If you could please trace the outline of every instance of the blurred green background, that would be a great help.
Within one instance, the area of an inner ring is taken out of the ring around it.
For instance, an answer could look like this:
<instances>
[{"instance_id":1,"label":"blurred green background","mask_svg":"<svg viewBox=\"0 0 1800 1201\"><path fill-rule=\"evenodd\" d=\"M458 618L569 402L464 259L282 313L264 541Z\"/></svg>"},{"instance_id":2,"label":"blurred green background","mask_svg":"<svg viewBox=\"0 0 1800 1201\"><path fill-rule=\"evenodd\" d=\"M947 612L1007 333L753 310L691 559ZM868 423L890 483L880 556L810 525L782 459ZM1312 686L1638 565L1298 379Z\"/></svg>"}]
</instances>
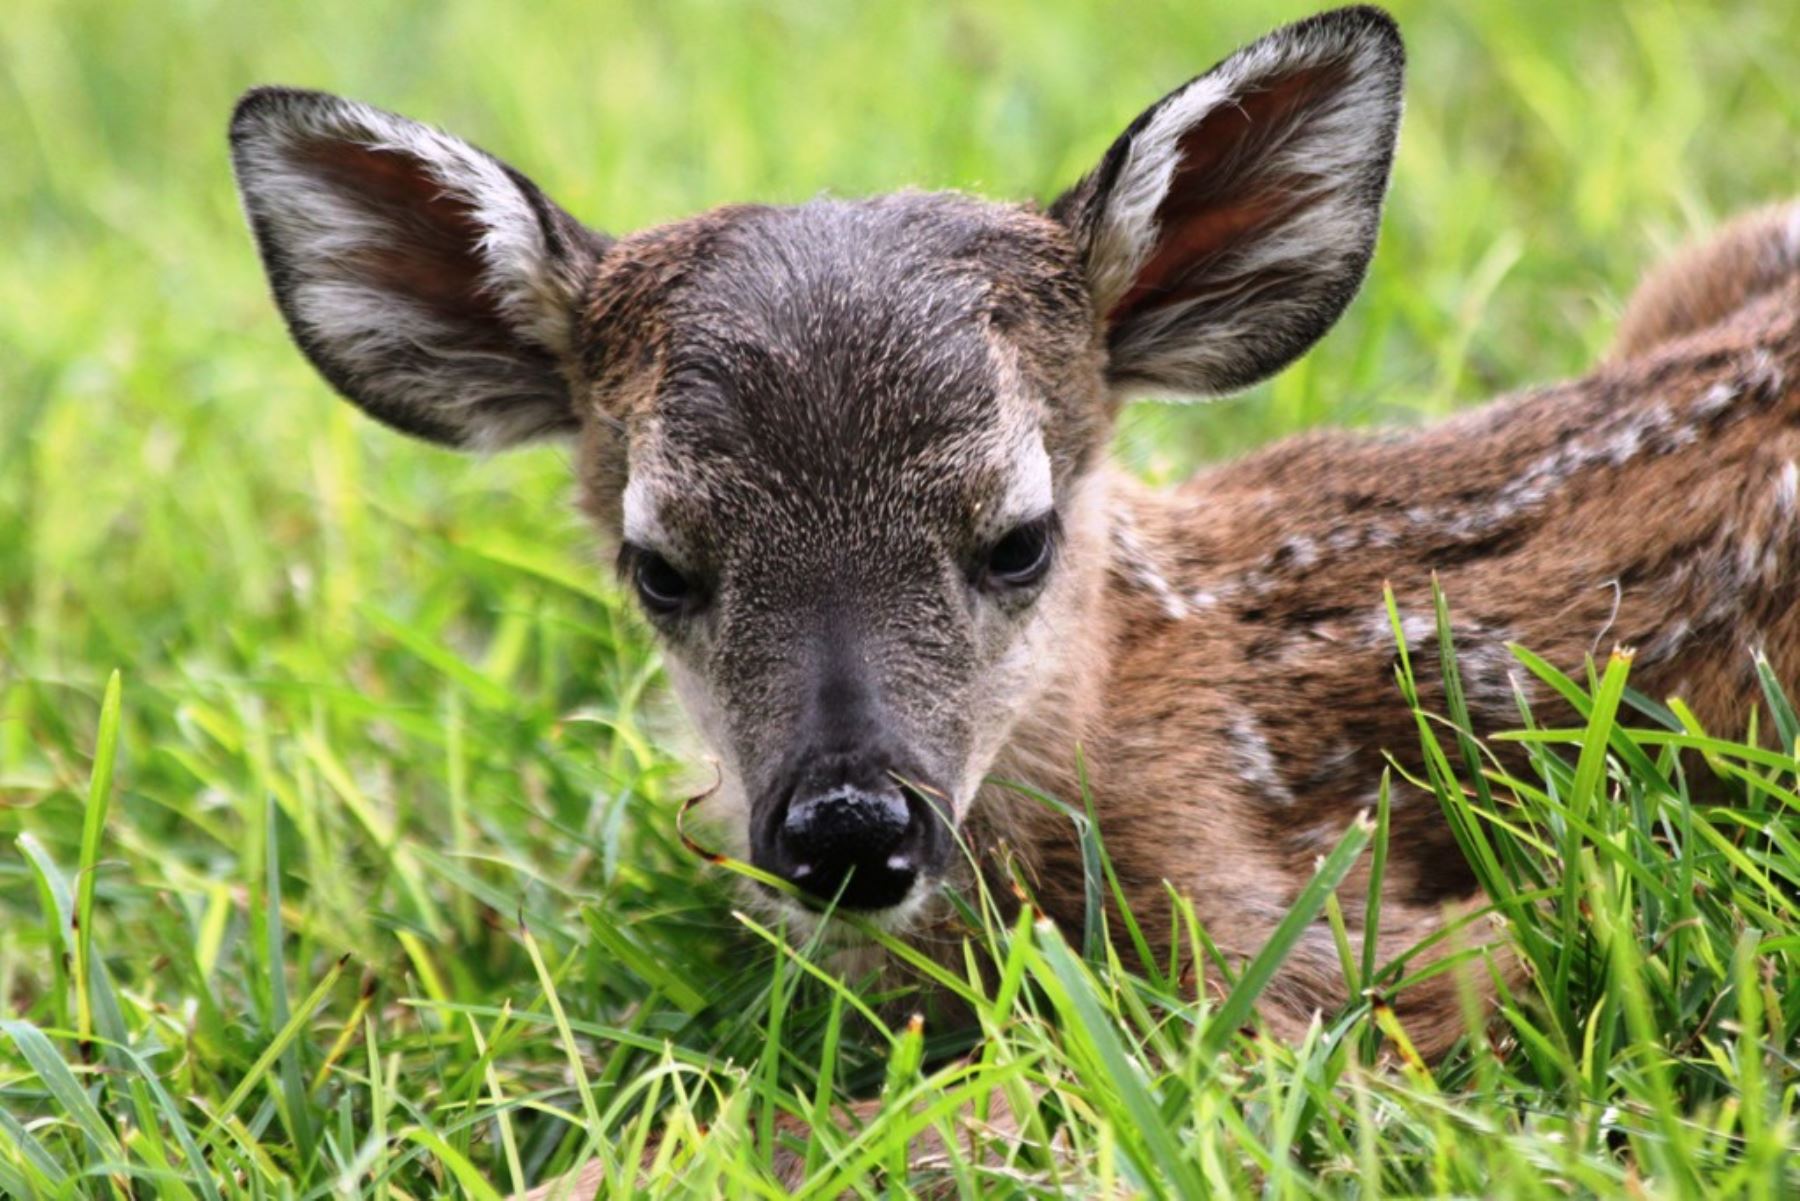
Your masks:
<instances>
[{"instance_id":1,"label":"blurred green background","mask_svg":"<svg viewBox=\"0 0 1800 1201\"><path fill-rule=\"evenodd\" d=\"M9 672L58 677L85 693L108 667L172 671L191 659L252 655L272 616L287 637L355 598L416 588L419 548L392 520L475 521L564 552L585 542L563 515L561 455L553 449L462 465L353 419L285 346L236 211L221 133L234 96L254 82L279 81L341 91L448 127L510 160L592 225L624 231L734 199L787 200L917 185L1047 199L1086 168L1139 108L1242 41L1310 9L1298 4L1152 0L1130 4L544 3L321 2L290 6L14 0L3 27L0 301L0 592ZM1126 451L1159 475L1318 422L1411 421L1522 383L1577 372L1605 342L1613 315L1642 267L1697 226L1796 189L1800 7L1527 0L1518 4L1396 5L1411 51L1406 118L1392 200L1370 284L1340 329L1302 367L1251 395L1193 413L1146 409L1132 420ZM30 760L17 722L7 725L10 761Z\"/></svg>"},{"instance_id":2,"label":"blurred green background","mask_svg":"<svg viewBox=\"0 0 1800 1201\"><path fill-rule=\"evenodd\" d=\"M235 95L260 81L332 89L445 126L509 160L592 225L620 232L733 200L777 201L914 186L1047 199L1087 168L1140 108L1249 38L1312 9L1274 2L896 4L335 0L272 7L186 0L11 0L0 27L0 1013L55 1020L52 937L15 836L27 832L61 865L75 863L100 693L114 668L126 676L119 779L98 877L99 946L144 1023L166 1002L212 1033L183 1065L189 1088L226 1072L277 1014L246 921L275 829L288 882L289 969L304 979L329 957L351 952L383 995L500 1002L533 977L507 921L520 913L553 946L591 946L572 913L651 914L631 935L658 958L731 963L722 889L673 842L669 749L681 745L658 688L654 653L568 503L566 455L555 447L467 461L381 431L334 399L287 344L241 223L226 163L224 128ZM1519 385L1579 372L1606 343L1615 315L1644 266L1717 218L1800 187L1800 5L1517 2L1394 5L1410 46L1408 109L1384 235L1363 297L1317 351L1269 386L1211 407L1135 409L1121 435L1122 454L1157 479L1316 423L1412 423ZM594 1013L612 1012L639 988L630 962L599 954L578 972ZM521 1074L558 1059L548 1043L514 1049Z\"/></svg>"}]
</instances>

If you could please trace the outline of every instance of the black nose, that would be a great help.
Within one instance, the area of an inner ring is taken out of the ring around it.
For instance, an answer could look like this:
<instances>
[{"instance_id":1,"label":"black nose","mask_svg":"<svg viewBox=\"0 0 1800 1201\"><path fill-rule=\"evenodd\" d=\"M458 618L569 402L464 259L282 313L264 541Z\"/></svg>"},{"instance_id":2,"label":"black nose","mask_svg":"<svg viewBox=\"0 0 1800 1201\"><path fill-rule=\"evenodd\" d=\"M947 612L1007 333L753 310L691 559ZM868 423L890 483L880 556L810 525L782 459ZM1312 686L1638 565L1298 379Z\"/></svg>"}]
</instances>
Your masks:
<instances>
[{"instance_id":1,"label":"black nose","mask_svg":"<svg viewBox=\"0 0 1800 1201\"><path fill-rule=\"evenodd\" d=\"M897 786L869 788L841 784L813 794L793 798L776 832L776 869L782 876L814 895L852 909L877 910L894 906L907 896L925 864L926 824L922 806Z\"/></svg>"}]
</instances>

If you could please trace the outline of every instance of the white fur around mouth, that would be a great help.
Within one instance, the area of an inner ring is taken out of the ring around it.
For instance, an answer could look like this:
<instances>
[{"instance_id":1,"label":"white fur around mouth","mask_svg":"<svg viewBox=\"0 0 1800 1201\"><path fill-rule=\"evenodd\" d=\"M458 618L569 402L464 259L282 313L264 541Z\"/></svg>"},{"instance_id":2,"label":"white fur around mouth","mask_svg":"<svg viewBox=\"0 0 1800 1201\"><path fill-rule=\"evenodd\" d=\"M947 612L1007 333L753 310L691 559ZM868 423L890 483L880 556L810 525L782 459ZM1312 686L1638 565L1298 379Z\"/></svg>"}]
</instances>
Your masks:
<instances>
[{"instance_id":1,"label":"white fur around mouth","mask_svg":"<svg viewBox=\"0 0 1800 1201\"><path fill-rule=\"evenodd\" d=\"M893 905L877 911L839 910L830 914L795 901L790 897L758 890L776 917L786 923L789 937L796 940L810 939L822 933L822 939L829 947L851 946L866 943L866 938L849 919L853 917L890 935L903 936L915 928L920 914L935 893L941 881L935 877L917 879L903 898Z\"/></svg>"}]
</instances>

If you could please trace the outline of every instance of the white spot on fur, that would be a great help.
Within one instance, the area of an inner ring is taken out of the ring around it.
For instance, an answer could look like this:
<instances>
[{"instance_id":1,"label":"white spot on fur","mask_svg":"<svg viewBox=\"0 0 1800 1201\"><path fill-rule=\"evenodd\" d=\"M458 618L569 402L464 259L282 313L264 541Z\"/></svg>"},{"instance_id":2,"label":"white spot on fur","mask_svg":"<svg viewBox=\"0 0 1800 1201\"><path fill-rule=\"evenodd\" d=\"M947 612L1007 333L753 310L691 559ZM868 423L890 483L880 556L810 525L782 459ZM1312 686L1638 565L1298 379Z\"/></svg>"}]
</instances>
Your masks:
<instances>
[{"instance_id":1,"label":"white spot on fur","mask_svg":"<svg viewBox=\"0 0 1800 1201\"><path fill-rule=\"evenodd\" d=\"M1400 619L1400 634L1409 651L1422 648L1429 642L1436 643L1436 622L1434 618L1418 614L1402 613ZM1377 647L1390 647L1395 645L1394 627L1387 609L1384 603L1374 609L1366 625L1366 632L1369 643Z\"/></svg>"},{"instance_id":2,"label":"white spot on fur","mask_svg":"<svg viewBox=\"0 0 1800 1201\"><path fill-rule=\"evenodd\" d=\"M1739 389L1730 382L1722 381L1711 386L1693 406L1693 415L1702 420L1709 419L1722 412L1732 404L1739 394Z\"/></svg>"},{"instance_id":3,"label":"white spot on fur","mask_svg":"<svg viewBox=\"0 0 1800 1201\"><path fill-rule=\"evenodd\" d=\"M1317 823L1310 826L1303 827L1288 836L1294 849L1324 851L1334 846L1343 836L1345 824L1341 822Z\"/></svg>"},{"instance_id":4,"label":"white spot on fur","mask_svg":"<svg viewBox=\"0 0 1800 1201\"><path fill-rule=\"evenodd\" d=\"M1758 346L1752 353L1752 364L1746 376L1746 384L1764 398L1778 396L1785 385L1785 374L1780 364L1766 348Z\"/></svg>"},{"instance_id":5,"label":"white spot on fur","mask_svg":"<svg viewBox=\"0 0 1800 1201\"><path fill-rule=\"evenodd\" d=\"M1509 714L1516 692L1530 696L1514 670L1516 661L1506 645L1515 639L1512 631L1465 619L1453 620L1452 635L1459 677L1465 698L1473 712L1487 714ZM1401 612L1401 636L1413 661L1413 671L1422 681L1437 678L1440 668L1436 660L1438 629L1435 614ZM1394 628L1385 605L1376 606L1364 624L1365 644L1377 649L1395 647ZM1422 663L1417 656L1429 650L1432 661Z\"/></svg>"},{"instance_id":6,"label":"white spot on fur","mask_svg":"<svg viewBox=\"0 0 1800 1201\"><path fill-rule=\"evenodd\" d=\"M1673 658L1693 634L1693 625L1686 617L1678 617L1664 626L1640 648L1640 659L1645 662L1656 662Z\"/></svg>"},{"instance_id":7,"label":"white spot on fur","mask_svg":"<svg viewBox=\"0 0 1800 1201\"><path fill-rule=\"evenodd\" d=\"M1778 514L1783 517L1792 517L1795 513L1797 494L1800 494L1800 469L1794 460L1788 460L1777 474L1775 493L1775 503Z\"/></svg>"},{"instance_id":8,"label":"white spot on fur","mask_svg":"<svg viewBox=\"0 0 1800 1201\"><path fill-rule=\"evenodd\" d=\"M1184 619L1189 613L1188 606L1181 595L1171 586L1157 561L1129 521L1122 516L1112 527L1117 562L1130 578L1154 597L1168 617L1174 620Z\"/></svg>"},{"instance_id":9,"label":"white spot on fur","mask_svg":"<svg viewBox=\"0 0 1800 1201\"><path fill-rule=\"evenodd\" d=\"M1388 803L1390 814L1401 810L1408 805L1408 786L1401 780L1395 779L1390 782ZM1379 812L1381 789L1378 784L1368 789L1364 794L1358 808L1359 813L1366 814L1369 821L1373 822Z\"/></svg>"},{"instance_id":10,"label":"white spot on fur","mask_svg":"<svg viewBox=\"0 0 1800 1201\"><path fill-rule=\"evenodd\" d=\"M1240 711L1233 715L1228 727L1230 750L1236 766L1238 778L1258 795L1258 799L1272 806L1285 807L1293 805L1296 799L1282 777L1269 745L1255 718L1246 712Z\"/></svg>"},{"instance_id":11,"label":"white spot on fur","mask_svg":"<svg viewBox=\"0 0 1800 1201\"><path fill-rule=\"evenodd\" d=\"M1356 745L1346 741L1338 741L1308 770L1303 783L1308 786L1328 784L1338 779L1354 767L1358 750Z\"/></svg>"},{"instance_id":12,"label":"white spot on fur","mask_svg":"<svg viewBox=\"0 0 1800 1201\"><path fill-rule=\"evenodd\" d=\"M1278 550L1277 555L1288 567L1303 570L1316 564L1319 558L1319 546L1313 539L1303 536L1296 536L1285 541Z\"/></svg>"}]
</instances>

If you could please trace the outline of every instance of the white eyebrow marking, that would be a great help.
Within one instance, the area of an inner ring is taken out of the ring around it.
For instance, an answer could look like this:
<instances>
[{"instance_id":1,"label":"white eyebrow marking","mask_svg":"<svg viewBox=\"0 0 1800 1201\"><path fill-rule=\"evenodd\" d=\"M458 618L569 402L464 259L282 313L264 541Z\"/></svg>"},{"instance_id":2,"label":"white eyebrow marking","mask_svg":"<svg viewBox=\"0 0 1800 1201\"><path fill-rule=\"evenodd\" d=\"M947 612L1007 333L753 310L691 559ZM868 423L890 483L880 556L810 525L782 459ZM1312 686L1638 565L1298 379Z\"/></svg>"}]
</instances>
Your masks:
<instances>
[{"instance_id":1,"label":"white eyebrow marking","mask_svg":"<svg viewBox=\"0 0 1800 1201\"><path fill-rule=\"evenodd\" d=\"M650 486L642 473L634 473L630 477L622 494L622 532L625 542L652 549L666 548L670 541L658 517Z\"/></svg>"},{"instance_id":2,"label":"white eyebrow marking","mask_svg":"<svg viewBox=\"0 0 1800 1201\"><path fill-rule=\"evenodd\" d=\"M1013 522L1034 518L1048 511L1052 506L1054 498L1051 462L1038 432L1033 430L1016 441L1010 456L1011 465L1006 494L1002 504L1002 517Z\"/></svg>"}]
</instances>

